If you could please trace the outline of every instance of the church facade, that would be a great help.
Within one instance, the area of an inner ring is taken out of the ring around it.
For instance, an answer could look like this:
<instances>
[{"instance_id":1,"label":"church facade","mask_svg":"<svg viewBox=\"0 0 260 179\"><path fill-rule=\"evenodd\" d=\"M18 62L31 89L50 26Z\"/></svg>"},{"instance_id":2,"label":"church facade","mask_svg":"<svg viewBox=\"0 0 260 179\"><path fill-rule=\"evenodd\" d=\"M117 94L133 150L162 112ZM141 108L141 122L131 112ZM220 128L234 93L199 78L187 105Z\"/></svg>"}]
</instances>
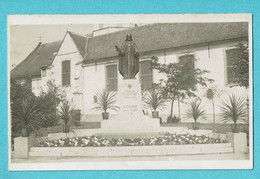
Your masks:
<instances>
[{"instance_id":1,"label":"church facade","mask_svg":"<svg viewBox=\"0 0 260 179\"><path fill-rule=\"evenodd\" d=\"M233 60L236 60L237 44L248 42L248 23L240 22L232 23L191 23L151 24L114 30L110 33L106 28L96 31L96 35L89 37L71 32L67 32L62 41L44 44L39 44L28 56L24 61L11 71L11 76L21 79L29 75L32 79L32 91L37 95L46 88L47 81L52 80L66 91L67 97L75 109L81 110L82 118L87 121L92 121L93 115L101 113L91 109L95 106L96 98L95 93L105 88L111 91L117 92L119 85L123 79L118 70L118 61L119 57L115 46L121 46L125 39L127 34L131 34L140 54L139 61L139 72L136 76L140 83L143 91L149 89L153 83L158 83L164 76L157 71L151 69L151 58L155 56L159 58L159 63L172 63L177 62L181 63L185 60L190 59L195 60L192 67L210 71L206 76L214 80L214 85L220 92L217 102L222 100L232 93L247 96L249 91L241 87L232 87L232 81L231 64ZM203 100L205 108L208 113L212 111L211 106L207 105L207 101ZM198 92L198 96L203 97L206 89L202 89ZM169 114L169 109L166 109L160 113ZM174 107L174 113L177 114L177 103ZM185 103L181 103L181 109L185 109ZM102 33L103 29L107 33Z\"/></svg>"}]
</instances>

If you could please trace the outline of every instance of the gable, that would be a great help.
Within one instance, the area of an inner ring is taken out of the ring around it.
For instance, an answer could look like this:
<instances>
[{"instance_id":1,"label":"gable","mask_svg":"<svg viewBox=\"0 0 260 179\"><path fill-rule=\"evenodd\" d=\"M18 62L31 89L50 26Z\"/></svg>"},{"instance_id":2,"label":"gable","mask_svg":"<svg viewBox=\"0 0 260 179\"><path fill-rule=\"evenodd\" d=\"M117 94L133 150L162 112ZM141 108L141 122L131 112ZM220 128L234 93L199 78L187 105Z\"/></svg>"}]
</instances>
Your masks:
<instances>
[{"instance_id":1,"label":"gable","mask_svg":"<svg viewBox=\"0 0 260 179\"><path fill-rule=\"evenodd\" d=\"M67 32L64 37L62 44L60 47L59 51L58 49L58 54L56 55L61 55L73 53L78 52L78 50L76 46L68 32Z\"/></svg>"}]
</instances>

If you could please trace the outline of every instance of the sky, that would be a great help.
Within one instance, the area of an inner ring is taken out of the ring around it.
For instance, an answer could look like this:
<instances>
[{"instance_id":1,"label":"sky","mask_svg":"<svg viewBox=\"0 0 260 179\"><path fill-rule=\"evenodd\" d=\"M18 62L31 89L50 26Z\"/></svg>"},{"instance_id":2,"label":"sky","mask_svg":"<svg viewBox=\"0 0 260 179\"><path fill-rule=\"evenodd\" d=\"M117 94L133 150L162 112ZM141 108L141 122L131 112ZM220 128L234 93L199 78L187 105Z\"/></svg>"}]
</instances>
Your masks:
<instances>
[{"instance_id":1,"label":"sky","mask_svg":"<svg viewBox=\"0 0 260 179\"><path fill-rule=\"evenodd\" d=\"M10 26L10 62L11 70L13 64L17 65L27 57L34 49L37 46L41 39L42 43L46 43L51 42L62 40L67 30L70 31L84 35L91 34L94 28L94 26L89 24L82 25L76 24L78 25L14 25Z\"/></svg>"}]
</instances>

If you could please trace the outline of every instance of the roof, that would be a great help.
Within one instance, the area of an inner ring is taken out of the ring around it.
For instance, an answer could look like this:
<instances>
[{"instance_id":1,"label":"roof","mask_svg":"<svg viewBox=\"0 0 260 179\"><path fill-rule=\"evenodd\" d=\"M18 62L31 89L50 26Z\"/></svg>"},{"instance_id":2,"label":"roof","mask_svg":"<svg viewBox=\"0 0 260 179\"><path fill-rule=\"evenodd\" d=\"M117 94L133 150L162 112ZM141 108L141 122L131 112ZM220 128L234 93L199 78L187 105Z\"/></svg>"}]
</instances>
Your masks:
<instances>
[{"instance_id":1,"label":"roof","mask_svg":"<svg viewBox=\"0 0 260 179\"><path fill-rule=\"evenodd\" d=\"M114 45L120 46L125 39L127 33L131 33L134 40L140 52L141 53L172 48L198 44L238 38L244 37L248 37L248 22L236 22L232 23L228 22L229 23L167 23L151 24L128 29L115 32L103 35L88 38L84 36L70 32L69 33L79 52L84 59L84 62L99 59L104 59L119 56ZM57 41L55 42L42 44L40 42L35 49L29 54L27 58L23 61L11 71L11 77L40 76L41 74L41 67L50 65L58 52L63 41Z\"/></svg>"},{"instance_id":2,"label":"roof","mask_svg":"<svg viewBox=\"0 0 260 179\"><path fill-rule=\"evenodd\" d=\"M179 47L196 44L207 43L211 42L244 37L248 36L248 22L236 22L232 23L228 22L229 23L167 23L151 24L120 31L95 37L89 38L87 43L84 61L99 59L103 59L117 56L118 54L115 48L115 45L120 46L125 39L127 33L131 33L134 40L138 48L140 53L170 48Z\"/></svg>"},{"instance_id":3,"label":"roof","mask_svg":"<svg viewBox=\"0 0 260 179\"><path fill-rule=\"evenodd\" d=\"M41 76L41 67L46 67L52 64L53 61L60 48L63 41L56 41L58 42L46 43L45 44L39 43L37 46L27 57L24 61L23 61L11 71L12 78L13 77L18 77L18 78L27 76L31 76L36 77ZM84 57L85 51L86 41L87 37L71 32L68 31L75 45L82 57Z\"/></svg>"},{"instance_id":4,"label":"roof","mask_svg":"<svg viewBox=\"0 0 260 179\"><path fill-rule=\"evenodd\" d=\"M11 71L11 76L19 78L29 76L40 76L41 74L41 67L45 66L49 66L52 62L59 49L61 45L62 41L55 41L57 42L45 43L46 44L39 43L33 51L28 55L24 61L23 61L18 65Z\"/></svg>"},{"instance_id":5,"label":"roof","mask_svg":"<svg viewBox=\"0 0 260 179\"><path fill-rule=\"evenodd\" d=\"M86 43L87 38L84 36L68 31L68 32L70 35L78 50L82 57L84 57L85 53L85 49Z\"/></svg>"}]
</instances>

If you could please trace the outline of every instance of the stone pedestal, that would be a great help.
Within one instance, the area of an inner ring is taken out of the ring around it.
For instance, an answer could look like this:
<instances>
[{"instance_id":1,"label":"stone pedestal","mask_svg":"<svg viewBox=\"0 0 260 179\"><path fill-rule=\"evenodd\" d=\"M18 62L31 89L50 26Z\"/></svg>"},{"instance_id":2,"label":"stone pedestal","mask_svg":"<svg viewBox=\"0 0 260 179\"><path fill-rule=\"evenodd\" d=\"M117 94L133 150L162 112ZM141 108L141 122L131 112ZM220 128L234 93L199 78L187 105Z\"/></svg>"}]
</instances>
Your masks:
<instances>
[{"instance_id":1,"label":"stone pedestal","mask_svg":"<svg viewBox=\"0 0 260 179\"><path fill-rule=\"evenodd\" d=\"M159 132L160 124L159 119L154 119L147 116L143 114L142 109L142 103L141 86L137 79L123 79L119 85L118 95L118 100L120 109L118 115L110 120L102 121L101 126L102 132L107 133L136 133Z\"/></svg>"},{"instance_id":2,"label":"stone pedestal","mask_svg":"<svg viewBox=\"0 0 260 179\"><path fill-rule=\"evenodd\" d=\"M118 95L118 99L120 106L119 116L122 115L125 117L129 116L128 117L128 119L131 120L134 115L136 115L140 116L142 113L142 107L141 103L142 99L141 92L141 86L137 79L125 79L123 80L122 80L119 86Z\"/></svg>"},{"instance_id":3,"label":"stone pedestal","mask_svg":"<svg viewBox=\"0 0 260 179\"><path fill-rule=\"evenodd\" d=\"M227 138L228 142L230 142L231 143L233 148L234 148L234 153L248 153L247 140L247 138L246 133L227 133Z\"/></svg>"},{"instance_id":4,"label":"stone pedestal","mask_svg":"<svg viewBox=\"0 0 260 179\"><path fill-rule=\"evenodd\" d=\"M14 151L15 157L20 158L27 158L29 155L30 148L33 147L34 143L34 139L36 139L32 136L28 137L18 137L14 138Z\"/></svg>"}]
</instances>

